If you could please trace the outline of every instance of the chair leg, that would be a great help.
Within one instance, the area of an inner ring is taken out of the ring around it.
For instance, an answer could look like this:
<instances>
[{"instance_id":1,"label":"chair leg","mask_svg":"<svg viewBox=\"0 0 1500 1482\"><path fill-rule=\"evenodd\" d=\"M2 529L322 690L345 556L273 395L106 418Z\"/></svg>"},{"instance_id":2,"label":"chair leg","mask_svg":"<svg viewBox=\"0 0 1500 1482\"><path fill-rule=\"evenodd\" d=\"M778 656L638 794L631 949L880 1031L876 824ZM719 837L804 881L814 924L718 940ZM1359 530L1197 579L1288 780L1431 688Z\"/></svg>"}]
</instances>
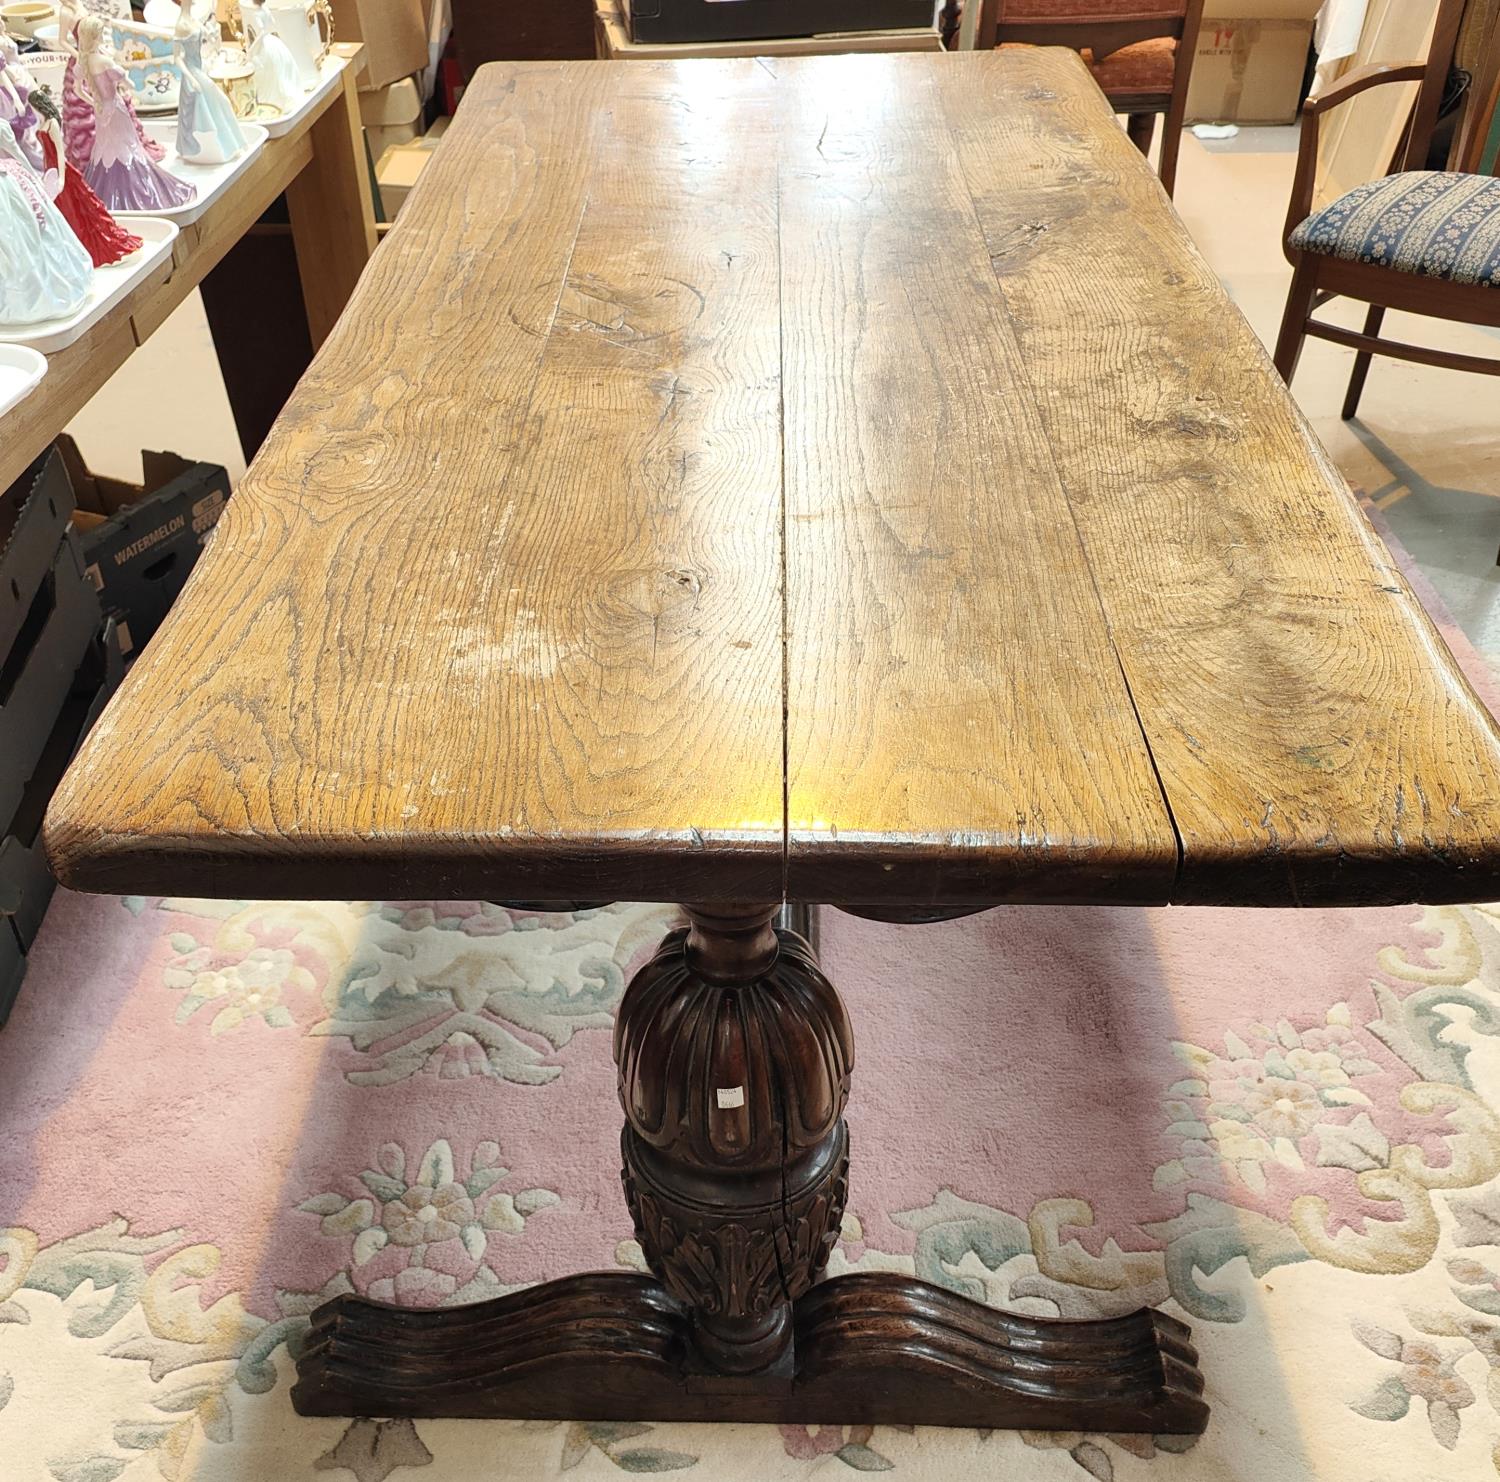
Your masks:
<instances>
[{"instance_id":1,"label":"chair leg","mask_svg":"<svg viewBox=\"0 0 1500 1482\"><path fill-rule=\"evenodd\" d=\"M1143 155L1148 155L1154 135L1156 117L1155 113L1134 113L1127 116L1127 135Z\"/></svg>"},{"instance_id":2,"label":"chair leg","mask_svg":"<svg viewBox=\"0 0 1500 1482\"><path fill-rule=\"evenodd\" d=\"M1171 113L1165 119L1158 173L1161 184L1169 199L1174 195L1175 179L1183 130L1180 120L1174 127Z\"/></svg>"},{"instance_id":3,"label":"chair leg","mask_svg":"<svg viewBox=\"0 0 1500 1482\"><path fill-rule=\"evenodd\" d=\"M1275 368L1289 387L1292 382L1306 335L1306 324L1311 312L1316 292L1317 260L1303 255L1296 265L1286 304L1274 355Z\"/></svg>"},{"instance_id":4,"label":"chair leg","mask_svg":"<svg viewBox=\"0 0 1500 1482\"><path fill-rule=\"evenodd\" d=\"M1351 421L1356 415L1372 357L1372 352L1359 351L1356 356L1341 414L1342 419ZM1384 306L1371 305L1368 310L1363 332L1368 336L1377 336L1386 311Z\"/></svg>"}]
</instances>

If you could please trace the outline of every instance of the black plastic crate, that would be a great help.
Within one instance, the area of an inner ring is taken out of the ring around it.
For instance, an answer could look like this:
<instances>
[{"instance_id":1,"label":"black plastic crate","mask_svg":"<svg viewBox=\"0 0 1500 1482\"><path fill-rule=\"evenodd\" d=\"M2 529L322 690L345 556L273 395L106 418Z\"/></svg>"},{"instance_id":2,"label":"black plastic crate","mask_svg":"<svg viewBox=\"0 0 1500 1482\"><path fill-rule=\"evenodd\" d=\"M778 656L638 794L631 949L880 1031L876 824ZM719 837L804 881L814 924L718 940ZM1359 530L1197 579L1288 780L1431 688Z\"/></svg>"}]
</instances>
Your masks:
<instances>
[{"instance_id":1,"label":"black plastic crate","mask_svg":"<svg viewBox=\"0 0 1500 1482\"><path fill-rule=\"evenodd\" d=\"M60 453L54 447L40 458L0 496L0 657L9 653L28 614L36 591L53 567L59 545L63 541L75 503L72 486Z\"/></svg>"},{"instance_id":2,"label":"black plastic crate","mask_svg":"<svg viewBox=\"0 0 1500 1482\"><path fill-rule=\"evenodd\" d=\"M932 28L936 10L935 0L629 0L630 34L635 41L663 43L748 40L871 31Z\"/></svg>"},{"instance_id":3,"label":"black plastic crate","mask_svg":"<svg viewBox=\"0 0 1500 1482\"><path fill-rule=\"evenodd\" d=\"M124 667L116 622L106 619L77 669L71 689L44 747L43 757L27 785L7 836L0 840L0 1026L5 1022L25 973L26 959L56 887L46 862L40 838L46 808L73 755L120 682Z\"/></svg>"},{"instance_id":4,"label":"black plastic crate","mask_svg":"<svg viewBox=\"0 0 1500 1482\"><path fill-rule=\"evenodd\" d=\"M67 699L91 639L99 632L102 615L98 598L83 573L75 543L67 538L54 542L50 565L43 567L8 650L0 652L0 832L9 825Z\"/></svg>"},{"instance_id":5,"label":"black plastic crate","mask_svg":"<svg viewBox=\"0 0 1500 1482\"><path fill-rule=\"evenodd\" d=\"M21 949L18 940L12 931L0 923L0 1028L4 1025L17 995L27 968L27 956Z\"/></svg>"}]
</instances>

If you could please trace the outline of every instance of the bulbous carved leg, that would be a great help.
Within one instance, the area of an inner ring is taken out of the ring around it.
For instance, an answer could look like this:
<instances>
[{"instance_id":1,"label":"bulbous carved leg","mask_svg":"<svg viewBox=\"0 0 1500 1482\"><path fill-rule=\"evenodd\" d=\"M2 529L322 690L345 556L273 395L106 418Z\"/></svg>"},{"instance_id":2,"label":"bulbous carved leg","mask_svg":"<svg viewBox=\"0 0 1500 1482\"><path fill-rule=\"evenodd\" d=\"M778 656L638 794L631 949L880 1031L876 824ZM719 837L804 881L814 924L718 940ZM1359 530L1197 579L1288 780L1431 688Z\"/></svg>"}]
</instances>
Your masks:
<instances>
[{"instance_id":1,"label":"bulbous carved leg","mask_svg":"<svg viewBox=\"0 0 1500 1482\"><path fill-rule=\"evenodd\" d=\"M671 934L628 989L617 1019L615 1049L624 1126L622 1179L641 1245L658 1280L621 1272L576 1276L468 1307L424 1312L343 1296L318 1309L299 1359L293 1403L301 1414L620 1420L732 1420L806 1424L934 1424L1116 1432L1196 1433L1208 1419L1187 1327L1148 1309L1106 1321L1049 1321L1002 1314L930 1284L890 1274L862 1274L814 1285L837 1236L846 1196L848 1137L843 1117L854 1055L846 1011L801 936L771 927L772 906L689 907L690 927Z\"/></svg>"},{"instance_id":2,"label":"bulbous carved leg","mask_svg":"<svg viewBox=\"0 0 1500 1482\"><path fill-rule=\"evenodd\" d=\"M615 1038L620 1097L627 1121L622 1140L624 1190L648 1264L694 1315L696 1346L707 1367L735 1374L772 1368L790 1349L792 1305L824 1267L842 1219L847 1187L848 1137L842 1117L852 1066L852 1037L843 1005L799 936L772 928L773 906L688 910L692 927L672 933L630 986L619 1011Z\"/></svg>"}]
</instances>

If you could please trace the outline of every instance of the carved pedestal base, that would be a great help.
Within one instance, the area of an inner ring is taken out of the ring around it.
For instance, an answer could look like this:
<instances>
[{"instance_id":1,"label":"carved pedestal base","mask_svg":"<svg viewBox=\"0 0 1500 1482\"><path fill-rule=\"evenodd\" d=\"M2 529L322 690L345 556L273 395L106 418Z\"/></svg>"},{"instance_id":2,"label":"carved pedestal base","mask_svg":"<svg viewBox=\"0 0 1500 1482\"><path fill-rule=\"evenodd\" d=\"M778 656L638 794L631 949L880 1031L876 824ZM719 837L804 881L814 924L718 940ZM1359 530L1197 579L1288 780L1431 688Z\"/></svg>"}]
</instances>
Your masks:
<instances>
[{"instance_id":1,"label":"carved pedestal base","mask_svg":"<svg viewBox=\"0 0 1500 1482\"><path fill-rule=\"evenodd\" d=\"M716 1375L696 1363L691 1317L649 1277L609 1273L573 1277L468 1308L416 1312L343 1296L318 1311L300 1362L293 1403L303 1415L750 1422L809 1424L917 1424L1166 1434L1201 1432L1208 1417L1185 1325L1147 1309L1109 1322L1042 1321L1005 1315L925 1283L887 1274L851 1275L816 1286L796 1304L790 1361L759 1375Z\"/></svg>"},{"instance_id":2,"label":"carved pedestal base","mask_svg":"<svg viewBox=\"0 0 1500 1482\"><path fill-rule=\"evenodd\" d=\"M843 1114L854 1057L845 1008L800 935L772 927L773 906L689 908L690 927L673 933L631 983L616 1019L615 1055L626 1122L622 1145L625 1196L654 1279L621 1273L577 1276L467 1308L419 1311L344 1296L318 1310L299 1362L293 1402L302 1414L330 1415L743 1421L829 1424L898 1423L1196 1434L1208 1416L1186 1326L1148 1310L1110 1321L1045 1321L1002 1314L925 1283L889 1275L854 1275L815 1285L838 1233L845 1202L849 1145Z\"/></svg>"}]
</instances>

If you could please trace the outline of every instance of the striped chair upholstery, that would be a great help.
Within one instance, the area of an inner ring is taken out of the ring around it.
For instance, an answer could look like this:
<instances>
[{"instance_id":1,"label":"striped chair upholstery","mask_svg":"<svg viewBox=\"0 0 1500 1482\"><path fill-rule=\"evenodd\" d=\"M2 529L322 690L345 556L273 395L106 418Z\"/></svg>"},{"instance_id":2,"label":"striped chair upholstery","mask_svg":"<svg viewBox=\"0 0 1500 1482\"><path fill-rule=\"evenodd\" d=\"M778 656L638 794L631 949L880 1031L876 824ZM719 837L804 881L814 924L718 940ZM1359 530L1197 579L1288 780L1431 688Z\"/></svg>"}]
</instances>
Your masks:
<instances>
[{"instance_id":1,"label":"striped chair upholstery","mask_svg":"<svg viewBox=\"0 0 1500 1482\"><path fill-rule=\"evenodd\" d=\"M1454 173L1420 171L1395 174L1355 188L1299 224L1288 241L1291 248L1308 253L1388 267L1396 271L1465 284L1500 288L1500 178Z\"/></svg>"}]
</instances>

